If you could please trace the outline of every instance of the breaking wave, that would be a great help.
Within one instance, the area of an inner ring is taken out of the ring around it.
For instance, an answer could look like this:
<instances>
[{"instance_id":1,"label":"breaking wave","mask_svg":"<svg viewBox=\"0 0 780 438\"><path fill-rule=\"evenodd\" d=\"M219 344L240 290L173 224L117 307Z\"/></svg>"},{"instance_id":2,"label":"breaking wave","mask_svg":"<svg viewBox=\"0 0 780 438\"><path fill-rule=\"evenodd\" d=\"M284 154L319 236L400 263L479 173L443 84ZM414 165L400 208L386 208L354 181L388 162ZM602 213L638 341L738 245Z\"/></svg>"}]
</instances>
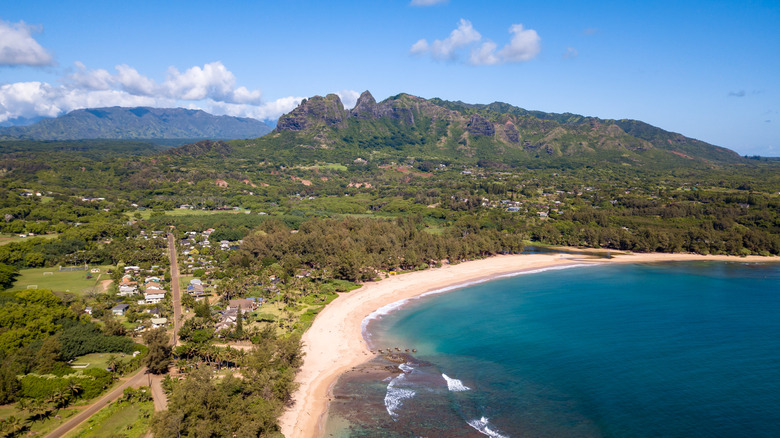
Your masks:
<instances>
[{"instance_id":1,"label":"breaking wave","mask_svg":"<svg viewBox=\"0 0 780 438\"><path fill-rule=\"evenodd\" d=\"M481 433L487 436L494 438L510 438L506 435L504 435L488 426L488 419L484 416L479 419L475 419L467 422L469 425Z\"/></svg>"},{"instance_id":2,"label":"breaking wave","mask_svg":"<svg viewBox=\"0 0 780 438\"><path fill-rule=\"evenodd\" d=\"M442 374L442 376L445 380L447 384L448 390L454 392L458 392L467 391L471 389L463 384L461 380L457 379L451 378L445 374Z\"/></svg>"}]
</instances>

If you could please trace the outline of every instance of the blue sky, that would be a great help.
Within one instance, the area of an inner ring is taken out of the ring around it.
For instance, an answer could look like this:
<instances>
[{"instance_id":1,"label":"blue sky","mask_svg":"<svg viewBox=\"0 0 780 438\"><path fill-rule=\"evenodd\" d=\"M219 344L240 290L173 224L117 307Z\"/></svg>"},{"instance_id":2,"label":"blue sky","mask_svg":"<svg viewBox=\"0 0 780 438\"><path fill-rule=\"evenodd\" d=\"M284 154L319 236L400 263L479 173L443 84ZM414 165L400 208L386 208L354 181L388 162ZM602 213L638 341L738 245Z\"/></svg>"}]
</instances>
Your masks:
<instances>
[{"instance_id":1,"label":"blue sky","mask_svg":"<svg viewBox=\"0 0 780 438\"><path fill-rule=\"evenodd\" d=\"M378 100L403 92L420 96L476 103L505 102L528 109L555 112L569 112L605 118L632 118L750 155L780 156L780 1L674 1L634 2L409 0L323 2L305 1L138 1L126 2L86 1L73 2L27 0L23 2L5 2L0 12L0 123L17 117L54 116L77 108L101 106L177 106L201 108L210 112L269 119L291 110L302 97L336 92L349 106L360 92L369 89Z\"/></svg>"}]
</instances>

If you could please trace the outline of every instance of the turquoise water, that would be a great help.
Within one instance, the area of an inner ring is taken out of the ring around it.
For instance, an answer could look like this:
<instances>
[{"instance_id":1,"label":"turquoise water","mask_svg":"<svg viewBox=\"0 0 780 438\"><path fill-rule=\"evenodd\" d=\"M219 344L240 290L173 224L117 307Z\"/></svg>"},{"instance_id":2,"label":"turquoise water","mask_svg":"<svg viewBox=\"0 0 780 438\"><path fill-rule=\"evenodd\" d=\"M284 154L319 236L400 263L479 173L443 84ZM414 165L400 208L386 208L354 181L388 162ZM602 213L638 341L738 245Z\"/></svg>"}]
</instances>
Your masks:
<instances>
[{"instance_id":1,"label":"turquoise water","mask_svg":"<svg viewBox=\"0 0 780 438\"><path fill-rule=\"evenodd\" d=\"M376 347L417 348L403 366L380 359L338 380L326 430L331 436L376 436L636 437L780 437L780 264L700 262L696 263L590 266L523 275L492 281L417 300L369 324L370 342Z\"/></svg>"}]
</instances>

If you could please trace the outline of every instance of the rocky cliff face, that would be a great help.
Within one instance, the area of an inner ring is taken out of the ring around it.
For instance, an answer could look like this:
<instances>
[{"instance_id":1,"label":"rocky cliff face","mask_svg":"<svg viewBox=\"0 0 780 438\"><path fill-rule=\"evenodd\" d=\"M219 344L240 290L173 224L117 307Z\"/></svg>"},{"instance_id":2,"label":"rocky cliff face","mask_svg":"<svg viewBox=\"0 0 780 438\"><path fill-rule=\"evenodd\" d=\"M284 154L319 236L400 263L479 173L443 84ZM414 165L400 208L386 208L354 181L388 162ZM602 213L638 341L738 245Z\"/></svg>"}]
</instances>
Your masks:
<instances>
[{"instance_id":1,"label":"rocky cliff face","mask_svg":"<svg viewBox=\"0 0 780 438\"><path fill-rule=\"evenodd\" d=\"M329 94L325 97L319 96L315 96L309 99L304 99L299 106L295 108L291 113L281 116L277 124L276 131L302 131L317 126L323 125L329 127L341 127L347 116L347 114L338 96L334 94Z\"/></svg>"},{"instance_id":2,"label":"rocky cliff face","mask_svg":"<svg viewBox=\"0 0 780 438\"><path fill-rule=\"evenodd\" d=\"M356 145L362 148L390 147L400 149L412 145L418 150L440 153L466 154L470 156L489 154L509 154L529 156L554 156L612 152L621 154L663 149L690 155L698 155L706 159L728 160L738 158L732 151L710 145L639 122L607 120L567 113L557 114L529 111L506 104L473 105L436 99L429 100L403 93L379 102L367 90L360 95L354 108L346 110L337 95L317 96L303 100L297 108L279 119L276 132L294 131L309 136L309 147L335 147L343 143Z\"/></svg>"}]
</instances>

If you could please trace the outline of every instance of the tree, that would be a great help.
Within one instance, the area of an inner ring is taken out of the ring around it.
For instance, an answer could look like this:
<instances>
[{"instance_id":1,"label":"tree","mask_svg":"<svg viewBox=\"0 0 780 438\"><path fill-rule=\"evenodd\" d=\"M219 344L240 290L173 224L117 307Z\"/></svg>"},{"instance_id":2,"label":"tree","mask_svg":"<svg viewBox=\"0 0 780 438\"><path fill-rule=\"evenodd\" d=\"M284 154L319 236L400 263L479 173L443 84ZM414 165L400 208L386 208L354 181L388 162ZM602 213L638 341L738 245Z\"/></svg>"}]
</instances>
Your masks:
<instances>
[{"instance_id":1,"label":"tree","mask_svg":"<svg viewBox=\"0 0 780 438\"><path fill-rule=\"evenodd\" d=\"M166 331L163 327L146 332L144 339L149 350L145 360L145 364L151 373L156 374L163 374L167 372L171 361L171 348L168 341L168 336Z\"/></svg>"}]
</instances>

